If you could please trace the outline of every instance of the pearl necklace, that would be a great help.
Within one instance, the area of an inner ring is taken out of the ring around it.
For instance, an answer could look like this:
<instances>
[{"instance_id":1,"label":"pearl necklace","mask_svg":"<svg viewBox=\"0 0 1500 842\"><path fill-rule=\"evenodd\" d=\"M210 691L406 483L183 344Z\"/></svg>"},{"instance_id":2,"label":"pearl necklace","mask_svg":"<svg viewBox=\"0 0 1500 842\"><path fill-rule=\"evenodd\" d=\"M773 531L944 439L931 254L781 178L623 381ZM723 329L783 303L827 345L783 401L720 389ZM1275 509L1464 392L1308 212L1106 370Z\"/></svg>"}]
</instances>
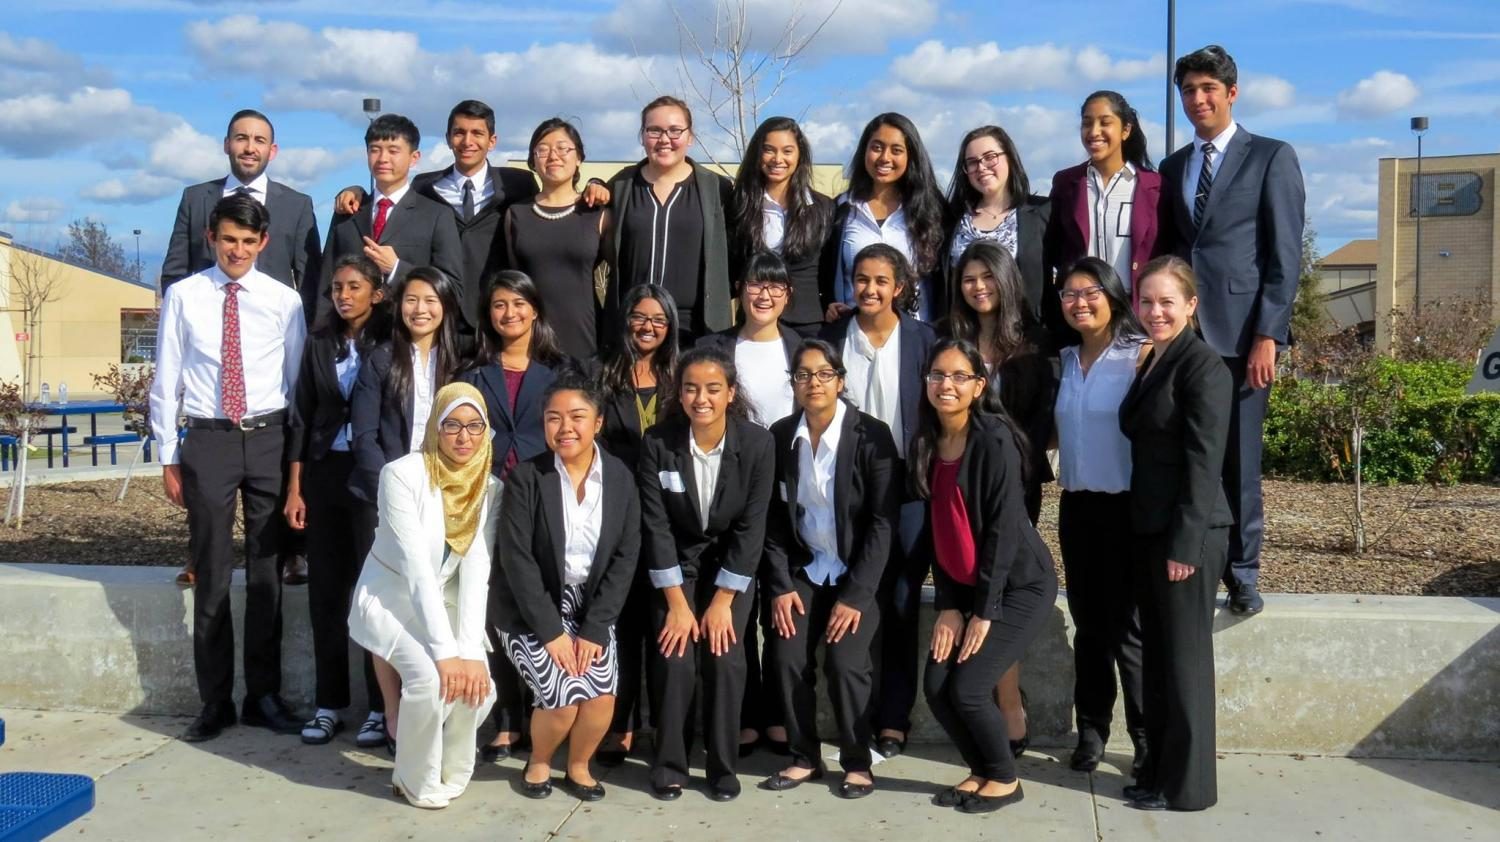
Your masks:
<instances>
[{"instance_id":1,"label":"pearl necklace","mask_svg":"<svg viewBox=\"0 0 1500 842\"><path fill-rule=\"evenodd\" d=\"M555 212L543 211L539 205L533 203L531 206L532 211L540 218L553 221L562 219L574 213L576 209L576 204L570 206L563 210Z\"/></svg>"}]
</instances>

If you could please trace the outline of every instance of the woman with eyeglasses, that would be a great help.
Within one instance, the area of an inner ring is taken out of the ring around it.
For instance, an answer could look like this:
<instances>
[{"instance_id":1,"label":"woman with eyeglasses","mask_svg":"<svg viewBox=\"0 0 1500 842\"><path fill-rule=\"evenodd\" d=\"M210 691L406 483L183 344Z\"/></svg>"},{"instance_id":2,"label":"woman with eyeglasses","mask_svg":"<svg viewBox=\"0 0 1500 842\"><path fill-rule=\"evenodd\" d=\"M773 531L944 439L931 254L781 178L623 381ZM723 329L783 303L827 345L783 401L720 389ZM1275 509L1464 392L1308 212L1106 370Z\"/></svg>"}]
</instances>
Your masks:
<instances>
[{"instance_id":1,"label":"woman with eyeglasses","mask_svg":"<svg viewBox=\"0 0 1500 842\"><path fill-rule=\"evenodd\" d=\"M679 353L677 311L670 293L663 287L651 284L634 286L625 292L616 337L593 367L593 375L604 396L601 444L634 471L638 463L642 437L662 419L676 399L672 379ZM613 722L596 756L602 766L619 767L636 744L636 733L643 724L642 686L647 647L655 644L649 638L653 592L644 565L640 565L616 627L619 673Z\"/></svg>"},{"instance_id":2,"label":"woman with eyeglasses","mask_svg":"<svg viewBox=\"0 0 1500 842\"><path fill-rule=\"evenodd\" d=\"M1012 255L1019 269L1025 307L1033 325L1055 323L1056 297L1043 294L1054 288L1045 274L1043 242L1052 206L1046 198L1030 194L1030 183L1016 147L1009 135L998 126L988 125L971 130L962 140L947 192L947 212L951 227L943 251L949 269L954 269L971 243L985 241L997 243Z\"/></svg>"},{"instance_id":3,"label":"woman with eyeglasses","mask_svg":"<svg viewBox=\"0 0 1500 842\"><path fill-rule=\"evenodd\" d=\"M826 306L819 278L822 255L832 229L833 200L812 188L813 162L810 144L798 123L789 117L772 117L761 123L749 141L736 176L730 217L731 277L746 278L746 265L758 252L772 251L785 261L793 293L781 319L802 337L815 336L821 327Z\"/></svg>"},{"instance_id":4,"label":"woman with eyeglasses","mask_svg":"<svg viewBox=\"0 0 1500 842\"><path fill-rule=\"evenodd\" d=\"M609 298L616 303L631 286L653 283L669 289L678 307L678 319L684 338L692 338L733 326L726 213L732 202L730 180L701 166L686 154L693 141L692 114L686 103L673 96L660 96L642 108L640 138L647 157L617 173L610 181L614 275L610 283Z\"/></svg>"},{"instance_id":5,"label":"woman with eyeglasses","mask_svg":"<svg viewBox=\"0 0 1500 842\"><path fill-rule=\"evenodd\" d=\"M759 784L764 790L785 791L825 774L817 733L815 653L820 643L824 644L824 669L834 710L844 778L836 792L843 798L861 798L874 790L869 743L872 736L869 704L873 687L872 645L879 623L878 594L890 556L899 504L897 454L888 426L843 401L846 374L838 349L823 340L806 340L796 349L791 369L798 410L773 425L779 493L772 498L761 578L774 628L768 639L769 660L791 744L792 764Z\"/></svg>"},{"instance_id":6,"label":"woman with eyeglasses","mask_svg":"<svg viewBox=\"0 0 1500 842\"><path fill-rule=\"evenodd\" d=\"M604 234L611 220L607 207L590 207L579 194L580 165L587 159L578 129L563 119L551 118L542 122L532 133L527 159L528 167L541 179L541 192L530 200L513 204L505 211L504 228L509 267L533 278L562 352L578 360L587 360L597 353L600 304L595 285L595 270L604 256Z\"/></svg>"},{"instance_id":7,"label":"woman with eyeglasses","mask_svg":"<svg viewBox=\"0 0 1500 842\"><path fill-rule=\"evenodd\" d=\"M1055 435L1059 458L1059 541L1067 582L1067 603L1074 625L1074 705L1079 740L1069 763L1074 770L1089 772L1097 768L1107 745L1116 695L1116 667L1124 700L1125 724L1136 750L1131 772L1137 776L1146 759L1142 684L1140 619L1133 600L1122 597L1133 592L1132 566L1121 561L1120 537L1131 534L1130 498L1131 466L1130 443L1119 428L1119 409L1142 361L1152 347L1130 306L1130 294L1110 264L1097 257L1083 257L1069 269L1059 294L1063 315L1081 342L1061 349L1061 381L1055 405Z\"/></svg>"},{"instance_id":8,"label":"woman with eyeglasses","mask_svg":"<svg viewBox=\"0 0 1500 842\"><path fill-rule=\"evenodd\" d=\"M935 344L925 372L926 396L908 459L909 482L928 508L928 527L919 546L931 557L937 615L923 687L930 709L959 751L970 772L964 780L936 795L933 803L968 813L990 812L1023 799L1005 717L994 703L994 688L1001 675L1018 660L1040 632L1056 601L1057 582L1050 553L1029 519L1023 499L1026 445L1024 433L1010 421L992 389L987 388L983 359L974 345L963 340L945 339Z\"/></svg>"}]
</instances>

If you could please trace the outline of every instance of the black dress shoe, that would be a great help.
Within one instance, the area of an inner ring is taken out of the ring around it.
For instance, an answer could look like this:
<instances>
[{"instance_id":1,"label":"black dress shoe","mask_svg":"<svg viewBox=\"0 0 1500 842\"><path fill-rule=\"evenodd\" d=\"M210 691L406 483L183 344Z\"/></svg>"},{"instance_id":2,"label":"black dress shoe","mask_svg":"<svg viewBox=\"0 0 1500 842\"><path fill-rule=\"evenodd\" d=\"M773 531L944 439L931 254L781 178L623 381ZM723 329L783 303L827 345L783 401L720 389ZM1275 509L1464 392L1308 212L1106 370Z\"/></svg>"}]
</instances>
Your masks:
<instances>
[{"instance_id":1,"label":"black dress shoe","mask_svg":"<svg viewBox=\"0 0 1500 842\"><path fill-rule=\"evenodd\" d=\"M853 783L846 780L840 784L835 793L841 798L852 800L863 798L871 794L875 788L873 782L868 784L863 784Z\"/></svg>"},{"instance_id":2,"label":"black dress shoe","mask_svg":"<svg viewBox=\"0 0 1500 842\"><path fill-rule=\"evenodd\" d=\"M681 796L683 791L682 787L678 785L660 786L653 784L651 786L651 794L654 799L661 801L673 801L678 800Z\"/></svg>"},{"instance_id":3,"label":"black dress shoe","mask_svg":"<svg viewBox=\"0 0 1500 842\"><path fill-rule=\"evenodd\" d=\"M483 762L494 763L512 756L512 744L498 745L487 744L479 748L479 754L480 758Z\"/></svg>"},{"instance_id":4,"label":"black dress shoe","mask_svg":"<svg viewBox=\"0 0 1500 842\"><path fill-rule=\"evenodd\" d=\"M1249 616L1261 613L1264 608L1264 602L1255 585L1240 585L1231 596L1229 602L1232 613L1243 616Z\"/></svg>"},{"instance_id":5,"label":"black dress shoe","mask_svg":"<svg viewBox=\"0 0 1500 842\"><path fill-rule=\"evenodd\" d=\"M223 729L236 724L236 714L232 702L219 702L205 705L200 713L181 738L185 742L200 742L214 739L222 733Z\"/></svg>"},{"instance_id":6,"label":"black dress shoe","mask_svg":"<svg viewBox=\"0 0 1500 842\"><path fill-rule=\"evenodd\" d=\"M1155 794L1155 790L1150 787L1136 784L1123 787L1122 796L1128 801L1135 801Z\"/></svg>"},{"instance_id":7,"label":"black dress shoe","mask_svg":"<svg viewBox=\"0 0 1500 842\"><path fill-rule=\"evenodd\" d=\"M592 785L586 786L565 775L563 782L563 788L571 795L581 801L588 802L596 802L602 800L605 796L605 789L599 781Z\"/></svg>"},{"instance_id":8,"label":"black dress shoe","mask_svg":"<svg viewBox=\"0 0 1500 842\"><path fill-rule=\"evenodd\" d=\"M808 781L823 779L827 769L820 763L816 768L809 770L811 774L802 778L795 778L787 776L779 772L763 780L758 784L758 788L769 791L787 791L795 788Z\"/></svg>"},{"instance_id":9,"label":"black dress shoe","mask_svg":"<svg viewBox=\"0 0 1500 842\"><path fill-rule=\"evenodd\" d=\"M708 795L710 799L716 802L727 802L735 800L741 793L741 787L737 779L727 778L722 781L710 784Z\"/></svg>"},{"instance_id":10,"label":"black dress shoe","mask_svg":"<svg viewBox=\"0 0 1500 842\"><path fill-rule=\"evenodd\" d=\"M969 814L994 812L1005 806L1019 802L1024 799L1024 791L1018 782L1016 789L1007 795L999 796L983 796L976 792L968 795L957 807L958 811Z\"/></svg>"},{"instance_id":11,"label":"black dress shoe","mask_svg":"<svg viewBox=\"0 0 1500 842\"><path fill-rule=\"evenodd\" d=\"M1024 736L1018 740L1009 740L1009 747L1014 758L1020 758L1029 746L1029 736Z\"/></svg>"},{"instance_id":12,"label":"black dress shoe","mask_svg":"<svg viewBox=\"0 0 1500 842\"><path fill-rule=\"evenodd\" d=\"M1163 811L1169 809L1169 805L1164 796L1159 793L1150 793L1140 798L1129 801L1128 805L1133 808L1145 811Z\"/></svg>"},{"instance_id":13,"label":"black dress shoe","mask_svg":"<svg viewBox=\"0 0 1500 842\"><path fill-rule=\"evenodd\" d=\"M1085 730L1080 733L1078 743L1070 759L1070 768L1076 771L1085 772L1092 772L1096 770L1104 755L1104 739L1094 731Z\"/></svg>"},{"instance_id":14,"label":"black dress shoe","mask_svg":"<svg viewBox=\"0 0 1500 842\"><path fill-rule=\"evenodd\" d=\"M544 799L550 796L553 791L553 786L550 779L537 783L525 781L523 776L521 784L522 793L525 797L533 799Z\"/></svg>"},{"instance_id":15,"label":"black dress shoe","mask_svg":"<svg viewBox=\"0 0 1500 842\"><path fill-rule=\"evenodd\" d=\"M247 726L267 728L278 734L301 734L302 722L292 714L285 702L277 695L272 694L254 698L247 697L243 702L240 721Z\"/></svg>"},{"instance_id":16,"label":"black dress shoe","mask_svg":"<svg viewBox=\"0 0 1500 842\"><path fill-rule=\"evenodd\" d=\"M899 739L887 736L882 736L876 739L876 750L884 758L889 759L903 754L906 746L906 738L904 737Z\"/></svg>"}]
</instances>

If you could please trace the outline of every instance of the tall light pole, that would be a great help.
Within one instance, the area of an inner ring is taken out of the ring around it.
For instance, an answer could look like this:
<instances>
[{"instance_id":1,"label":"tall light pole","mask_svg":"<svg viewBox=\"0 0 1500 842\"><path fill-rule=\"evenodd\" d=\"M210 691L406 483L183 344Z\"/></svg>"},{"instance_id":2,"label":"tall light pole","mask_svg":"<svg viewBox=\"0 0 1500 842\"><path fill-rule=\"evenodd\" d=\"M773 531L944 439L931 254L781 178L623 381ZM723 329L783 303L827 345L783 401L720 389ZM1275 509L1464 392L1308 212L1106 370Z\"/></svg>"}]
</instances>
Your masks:
<instances>
[{"instance_id":1,"label":"tall light pole","mask_svg":"<svg viewBox=\"0 0 1500 842\"><path fill-rule=\"evenodd\" d=\"M1423 116L1410 118L1410 127L1417 139L1417 175L1412 200L1416 213L1416 223L1414 271L1414 290L1413 315L1419 314L1421 299L1422 220L1423 216L1422 191L1423 184L1422 173L1422 139L1429 127L1428 117Z\"/></svg>"},{"instance_id":2,"label":"tall light pole","mask_svg":"<svg viewBox=\"0 0 1500 842\"><path fill-rule=\"evenodd\" d=\"M1174 151L1174 133L1176 102L1177 93L1173 79L1173 69L1176 55L1175 42L1175 12L1176 0L1167 0L1167 55L1166 88L1166 121L1164 158Z\"/></svg>"},{"instance_id":3,"label":"tall light pole","mask_svg":"<svg viewBox=\"0 0 1500 842\"><path fill-rule=\"evenodd\" d=\"M381 113L381 100L378 98L364 98L362 105L363 111L371 123ZM371 171L369 181L369 192L372 202L374 197L373 174Z\"/></svg>"},{"instance_id":4,"label":"tall light pole","mask_svg":"<svg viewBox=\"0 0 1500 842\"><path fill-rule=\"evenodd\" d=\"M136 242L136 257L137 281L143 281L143 271L141 259L140 244L140 238L142 233L142 229L136 228L133 232Z\"/></svg>"}]
</instances>

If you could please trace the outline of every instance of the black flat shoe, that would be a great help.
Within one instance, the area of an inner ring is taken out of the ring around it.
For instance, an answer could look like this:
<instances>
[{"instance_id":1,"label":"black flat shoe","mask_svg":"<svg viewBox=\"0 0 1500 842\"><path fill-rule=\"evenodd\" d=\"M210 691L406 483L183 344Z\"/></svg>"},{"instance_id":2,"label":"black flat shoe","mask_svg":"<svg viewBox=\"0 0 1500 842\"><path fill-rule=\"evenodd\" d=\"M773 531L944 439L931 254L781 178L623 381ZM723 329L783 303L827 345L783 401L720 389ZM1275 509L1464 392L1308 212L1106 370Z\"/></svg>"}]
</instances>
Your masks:
<instances>
[{"instance_id":1,"label":"black flat shoe","mask_svg":"<svg viewBox=\"0 0 1500 842\"><path fill-rule=\"evenodd\" d=\"M887 736L882 736L876 739L876 751L884 758L889 759L899 756L904 753L907 741L905 737L899 739Z\"/></svg>"},{"instance_id":2,"label":"black flat shoe","mask_svg":"<svg viewBox=\"0 0 1500 842\"><path fill-rule=\"evenodd\" d=\"M599 781L589 786L584 785L565 775L563 782L563 788L573 797L585 802L596 802L602 800L605 796L605 789Z\"/></svg>"},{"instance_id":3,"label":"black flat shoe","mask_svg":"<svg viewBox=\"0 0 1500 842\"><path fill-rule=\"evenodd\" d=\"M1104 742L1100 735L1091 731L1085 731L1080 734L1077 745L1070 759L1070 768L1075 771L1086 772L1092 772L1096 770L1104 756Z\"/></svg>"},{"instance_id":4,"label":"black flat shoe","mask_svg":"<svg viewBox=\"0 0 1500 842\"><path fill-rule=\"evenodd\" d=\"M594 759L602 766L608 768L615 768L623 765L628 755L628 751L624 749L597 750Z\"/></svg>"},{"instance_id":5,"label":"black flat shoe","mask_svg":"<svg viewBox=\"0 0 1500 842\"><path fill-rule=\"evenodd\" d=\"M1164 796L1159 793L1151 793L1140 798L1129 801L1127 805L1137 810L1150 811L1163 811L1169 809L1169 805Z\"/></svg>"},{"instance_id":6,"label":"black flat shoe","mask_svg":"<svg viewBox=\"0 0 1500 842\"><path fill-rule=\"evenodd\" d=\"M840 784L835 793L841 798L852 800L860 799L869 795L873 792L875 788L873 782L869 784L863 784L853 783L846 780Z\"/></svg>"},{"instance_id":7,"label":"black flat shoe","mask_svg":"<svg viewBox=\"0 0 1500 842\"><path fill-rule=\"evenodd\" d=\"M975 793L972 792L960 790L955 787L951 787L944 790L933 797L932 802L936 806L948 808L956 807Z\"/></svg>"},{"instance_id":8,"label":"black flat shoe","mask_svg":"<svg viewBox=\"0 0 1500 842\"><path fill-rule=\"evenodd\" d=\"M826 773L826 768L821 765L811 770L808 776L801 778L792 778L779 772L763 780L758 784L758 788L769 791L787 791L795 788L808 781L821 780Z\"/></svg>"},{"instance_id":9,"label":"black flat shoe","mask_svg":"<svg viewBox=\"0 0 1500 842\"><path fill-rule=\"evenodd\" d=\"M553 791L553 786L550 779L539 783L533 783L525 781L523 777L522 784L522 793L525 797L533 799L544 799L550 796Z\"/></svg>"},{"instance_id":10,"label":"black flat shoe","mask_svg":"<svg viewBox=\"0 0 1500 842\"><path fill-rule=\"evenodd\" d=\"M682 787L677 785L667 786L658 786L652 783L651 788L651 796L657 800L668 802L678 800L681 796L683 791Z\"/></svg>"},{"instance_id":11,"label":"black flat shoe","mask_svg":"<svg viewBox=\"0 0 1500 842\"><path fill-rule=\"evenodd\" d=\"M180 739L186 742L203 742L218 737L225 728L235 725L237 720L232 702L208 703Z\"/></svg>"},{"instance_id":12,"label":"black flat shoe","mask_svg":"<svg viewBox=\"0 0 1500 842\"><path fill-rule=\"evenodd\" d=\"M1135 801L1155 794L1155 791L1150 787L1139 785L1129 785L1123 788L1122 794L1123 798L1128 801Z\"/></svg>"},{"instance_id":13,"label":"black flat shoe","mask_svg":"<svg viewBox=\"0 0 1500 842\"><path fill-rule=\"evenodd\" d=\"M266 728L278 734L301 734L303 721L292 714L287 705L280 697L274 694L269 694L264 696L253 698L247 697L243 702L240 719L241 723L248 726Z\"/></svg>"},{"instance_id":14,"label":"black flat shoe","mask_svg":"<svg viewBox=\"0 0 1500 842\"><path fill-rule=\"evenodd\" d=\"M494 763L512 756L512 744L498 745L486 744L480 748L479 753L480 758L483 762Z\"/></svg>"},{"instance_id":15,"label":"black flat shoe","mask_svg":"<svg viewBox=\"0 0 1500 842\"><path fill-rule=\"evenodd\" d=\"M1017 740L1009 740L1009 746L1014 758L1020 758L1029 746L1029 735Z\"/></svg>"},{"instance_id":16,"label":"black flat shoe","mask_svg":"<svg viewBox=\"0 0 1500 842\"><path fill-rule=\"evenodd\" d=\"M957 806L958 811L971 814L994 812L1005 806L1019 802L1024 799L1024 792L1018 782L1017 788L1012 792L1006 795L989 797L975 793L971 794Z\"/></svg>"}]
</instances>

